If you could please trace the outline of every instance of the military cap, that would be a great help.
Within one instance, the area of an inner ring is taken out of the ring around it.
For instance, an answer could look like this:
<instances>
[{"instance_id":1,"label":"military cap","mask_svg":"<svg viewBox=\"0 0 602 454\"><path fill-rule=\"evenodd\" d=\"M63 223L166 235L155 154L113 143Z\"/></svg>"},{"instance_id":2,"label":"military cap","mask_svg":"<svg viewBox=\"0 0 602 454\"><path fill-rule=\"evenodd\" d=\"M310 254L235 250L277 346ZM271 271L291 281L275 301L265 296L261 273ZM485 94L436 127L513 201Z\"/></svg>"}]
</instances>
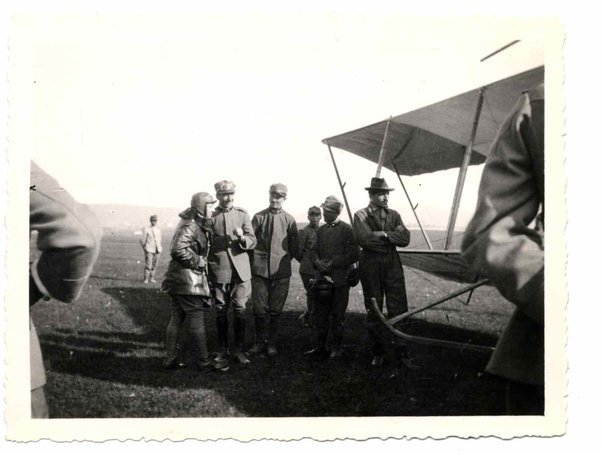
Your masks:
<instances>
[{"instance_id":1,"label":"military cap","mask_svg":"<svg viewBox=\"0 0 602 454\"><path fill-rule=\"evenodd\" d=\"M213 196L206 192L200 192L194 194L191 199L190 203L191 207L199 208L204 206L204 205L216 203L217 201Z\"/></svg>"},{"instance_id":2,"label":"military cap","mask_svg":"<svg viewBox=\"0 0 602 454\"><path fill-rule=\"evenodd\" d=\"M223 180L216 183L215 183L214 187L217 194L231 194L235 193L235 184L231 181L227 180Z\"/></svg>"},{"instance_id":3,"label":"military cap","mask_svg":"<svg viewBox=\"0 0 602 454\"><path fill-rule=\"evenodd\" d=\"M315 214L322 215L321 210L320 208L316 206L313 206L309 208L307 214L310 215Z\"/></svg>"},{"instance_id":4,"label":"military cap","mask_svg":"<svg viewBox=\"0 0 602 454\"><path fill-rule=\"evenodd\" d=\"M278 194L284 197L288 196L287 195L287 190L288 192L287 186L281 183L275 183L270 186L270 188L269 192Z\"/></svg>"},{"instance_id":5,"label":"military cap","mask_svg":"<svg viewBox=\"0 0 602 454\"><path fill-rule=\"evenodd\" d=\"M329 195L331 196L326 197L325 202L320 206L325 210L339 213L341 212L343 208L343 204L340 199L333 195Z\"/></svg>"},{"instance_id":6,"label":"military cap","mask_svg":"<svg viewBox=\"0 0 602 454\"><path fill-rule=\"evenodd\" d=\"M150 216L150 221L154 221L152 220L157 221L158 219L158 218L156 214L154 214Z\"/></svg>"}]
</instances>

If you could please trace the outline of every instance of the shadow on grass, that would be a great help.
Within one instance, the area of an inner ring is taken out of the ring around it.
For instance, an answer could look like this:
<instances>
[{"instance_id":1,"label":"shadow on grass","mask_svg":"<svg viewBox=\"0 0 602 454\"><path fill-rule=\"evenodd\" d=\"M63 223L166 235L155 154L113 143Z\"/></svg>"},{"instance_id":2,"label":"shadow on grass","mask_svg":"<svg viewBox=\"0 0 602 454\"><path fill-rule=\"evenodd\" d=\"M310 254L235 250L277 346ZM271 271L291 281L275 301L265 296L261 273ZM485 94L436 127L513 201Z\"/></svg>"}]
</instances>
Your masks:
<instances>
[{"instance_id":1,"label":"shadow on grass","mask_svg":"<svg viewBox=\"0 0 602 454\"><path fill-rule=\"evenodd\" d=\"M390 361L382 368L370 368L364 313L347 313L344 358L322 362L310 361L302 353L311 348L313 334L298 321L300 311L285 311L281 318L279 354L276 358L255 357L247 368L234 363L228 372L198 372L188 369L165 371L161 369L164 331L169 318L169 296L147 287L109 287L101 289L116 300L140 329L137 333L114 331L90 331L59 329L47 331L42 337L45 358L53 372L96 379L118 386L142 386L152 388L150 399L157 394L153 409L162 398L160 390L199 391L209 390L222 396L237 411L234 415L264 417L309 416L432 416L455 415L499 415L507 412L507 398L505 384L481 372L488 358L479 353L412 346L413 354L422 369L415 371L393 369ZM494 345L496 339L486 334L418 321L409 325L409 331L415 334ZM190 413L187 406L175 397L166 403L168 409L149 411L107 413L106 406L96 412L83 403L81 412L72 408L67 416L81 415L101 417L152 416L200 416ZM207 338L210 350L215 348L215 314L210 310L206 315ZM252 322L248 319L247 344L252 340ZM209 416L233 416L230 412L222 415L213 413Z\"/></svg>"}]
</instances>

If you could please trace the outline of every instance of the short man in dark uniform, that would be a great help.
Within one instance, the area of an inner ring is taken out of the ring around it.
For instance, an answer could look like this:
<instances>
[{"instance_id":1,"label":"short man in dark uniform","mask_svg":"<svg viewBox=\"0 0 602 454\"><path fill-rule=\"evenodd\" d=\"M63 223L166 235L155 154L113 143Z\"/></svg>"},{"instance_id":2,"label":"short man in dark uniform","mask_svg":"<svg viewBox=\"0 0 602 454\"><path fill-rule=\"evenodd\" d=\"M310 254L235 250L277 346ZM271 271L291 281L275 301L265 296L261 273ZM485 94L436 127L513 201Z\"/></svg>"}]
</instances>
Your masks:
<instances>
[{"instance_id":1,"label":"short man in dark uniform","mask_svg":"<svg viewBox=\"0 0 602 454\"><path fill-rule=\"evenodd\" d=\"M370 204L355 213L353 228L358 242L362 249L359 262L360 276L367 314L368 330L372 345L373 358L371 364L376 367L382 366L385 352L385 338L377 316L371 308L370 298L374 297L381 312L384 299L387 307L387 316L390 318L408 311L408 307L403 269L396 247L406 247L410 241L410 232L404 225L398 212L387 207L389 194L392 190L383 178L372 178L370 187L365 188L369 193ZM395 350L395 359L411 369L418 368L412 362L404 345L396 345Z\"/></svg>"},{"instance_id":2,"label":"short man in dark uniform","mask_svg":"<svg viewBox=\"0 0 602 454\"><path fill-rule=\"evenodd\" d=\"M233 317L234 347L234 359L245 366L250 363L244 352L243 346L244 342L246 317L245 312L246 303L251 293L251 270L248 252L255 248L256 240L248 213L242 208L233 206L235 191L235 184L230 181L224 180L215 183L216 197L219 202L211 220L211 245L209 255L209 276L213 286L216 304L217 315L216 319L218 343L218 362L226 360L228 353L228 310L232 305Z\"/></svg>"},{"instance_id":3,"label":"short man in dark uniform","mask_svg":"<svg viewBox=\"0 0 602 454\"><path fill-rule=\"evenodd\" d=\"M308 209L307 217L309 224L299 231L299 245L297 257L300 264L299 269L299 273L306 292L306 311L302 314L301 319L305 326L311 326L312 322L312 315L314 299L311 289L311 285L310 280L314 278L315 270L310 260L310 251L314 246L316 239L316 234L322 215L321 209L317 206L313 206Z\"/></svg>"},{"instance_id":4,"label":"short man in dark uniform","mask_svg":"<svg viewBox=\"0 0 602 454\"><path fill-rule=\"evenodd\" d=\"M254 354L262 353L267 349L268 355L273 356L277 355L276 341L279 321L288 294L291 274L291 260L297 255L298 241L298 229L293 216L283 210L282 205L287 196L287 187L281 183L270 185L269 194L269 207L255 214L252 220L253 231L257 239L257 245L253 253L252 270L253 275L252 284L252 295L253 312L255 320L255 344L249 353Z\"/></svg>"},{"instance_id":5,"label":"short man in dark uniform","mask_svg":"<svg viewBox=\"0 0 602 454\"><path fill-rule=\"evenodd\" d=\"M317 346L306 353L319 358L325 358L327 354L332 359L340 357L342 353L342 343L344 320L345 313L348 305L350 287L348 277L353 265L359 259L359 248L355 239L352 227L338 218L344 205L336 196L328 196L322 206L326 223L317 229L315 243L310 252L311 262L315 269L315 281L317 285L324 284L324 288L316 290L313 312L313 319L317 336Z\"/></svg>"}]
</instances>

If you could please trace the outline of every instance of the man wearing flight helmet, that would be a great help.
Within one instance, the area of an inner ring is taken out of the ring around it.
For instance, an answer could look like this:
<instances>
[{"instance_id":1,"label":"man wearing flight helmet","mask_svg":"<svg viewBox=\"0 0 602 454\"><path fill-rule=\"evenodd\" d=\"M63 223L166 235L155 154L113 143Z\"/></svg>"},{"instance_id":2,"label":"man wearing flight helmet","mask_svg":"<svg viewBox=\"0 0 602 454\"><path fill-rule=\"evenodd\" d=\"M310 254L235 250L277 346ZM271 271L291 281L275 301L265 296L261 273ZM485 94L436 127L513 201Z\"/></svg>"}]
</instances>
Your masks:
<instances>
[{"instance_id":1,"label":"man wearing flight helmet","mask_svg":"<svg viewBox=\"0 0 602 454\"><path fill-rule=\"evenodd\" d=\"M190 207L179 214L180 220L173 237L170 248L171 260L162 285L162 290L171 296L171 316L166 331L166 357L163 363L164 369L173 369L184 366L178 355L177 343L184 321L188 320L188 334L192 344L192 354L195 368L202 371L211 368L227 370L227 363L211 362L208 353L204 323L204 308L210 306L211 294L207 275L209 240L207 221L211 213L210 205L217 202L212 196L204 191L192 195Z\"/></svg>"}]
</instances>

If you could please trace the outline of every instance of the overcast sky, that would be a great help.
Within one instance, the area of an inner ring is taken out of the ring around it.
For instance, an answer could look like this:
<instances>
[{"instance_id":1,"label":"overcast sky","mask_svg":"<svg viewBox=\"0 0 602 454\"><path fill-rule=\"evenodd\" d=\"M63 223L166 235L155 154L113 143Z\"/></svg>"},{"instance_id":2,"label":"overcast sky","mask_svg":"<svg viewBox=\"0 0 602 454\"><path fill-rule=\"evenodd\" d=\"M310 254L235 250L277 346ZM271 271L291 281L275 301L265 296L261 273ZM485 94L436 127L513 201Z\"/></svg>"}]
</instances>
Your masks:
<instances>
[{"instance_id":1,"label":"overcast sky","mask_svg":"<svg viewBox=\"0 0 602 454\"><path fill-rule=\"evenodd\" d=\"M303 221L308 206L319 205L328 194L341 195L326 146L320 140L423 106L501 78L543 64L543 28L531 20L427 18L408 17L400 13L301 10L228 10L216 8L201 12L146 14L84 14L23 16L15 19L11 31L12 48L20 51L12 66L11 99L28 99L31 107L32 157L82 202L134 204L151 207L185 207L192 193L202 190L212 192L214 182L231 178L238 187L236 203L253 213L267 206L268 186L279 181L290 187L285 209ZM407 186L425 224L445 227L458 171L449 171L407 180ZM365 188L375 172L375 164L337 150L336 155L353 212L368 203ZM465 224L474 207L480 168L470 171L458 225ZM394 173L383 172L389 184L397 188L390 202L411 226L414 221ZM482 64L479 59L517 38L522 42Z\"/></svg>"}]
</instances>

